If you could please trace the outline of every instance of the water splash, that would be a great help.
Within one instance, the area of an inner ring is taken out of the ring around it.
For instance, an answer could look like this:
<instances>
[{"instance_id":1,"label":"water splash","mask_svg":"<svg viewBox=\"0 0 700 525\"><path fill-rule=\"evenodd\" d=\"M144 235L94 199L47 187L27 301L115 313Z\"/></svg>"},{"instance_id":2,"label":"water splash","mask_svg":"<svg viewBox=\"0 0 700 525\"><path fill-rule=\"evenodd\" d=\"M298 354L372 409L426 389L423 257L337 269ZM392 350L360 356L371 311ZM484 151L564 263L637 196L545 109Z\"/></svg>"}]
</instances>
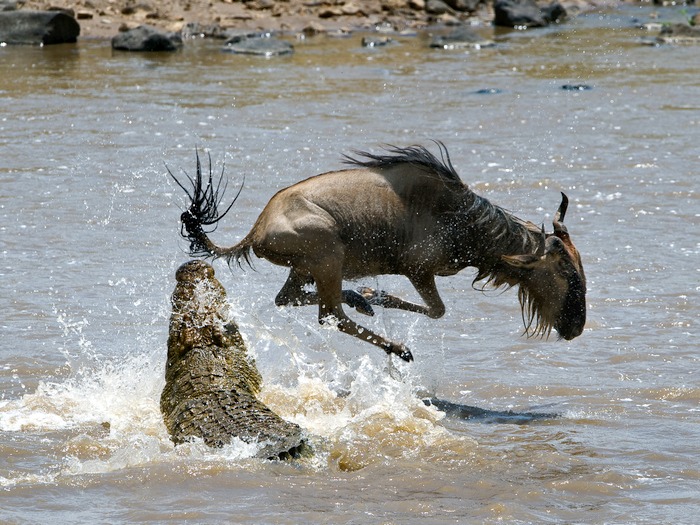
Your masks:
<instances>
[{"instance_id":1,"label":"water splash","mask_svg":"<svg viewBox=\"0 0 700 525\"><path fill-rule=\"evenodd\" d=\"M41 381L35 390L15 399L0 401L0 430L10 436L41 441L46 450L39 468L0 468L0 487L9 487L50 483L70 483L112 473L187 463L190 470L217 468L241 469L262 461L252 459L263 444L248 444L236 439L222 449L211 449L198 440L175 447L169 438L158 406L163 385L166 349L163 331L155 328L166 325L167 307L153 300L122 314L117 308L111 318L126 316L138 324L138 335L126 346L130 353L123 356L128 337L118 333L113 342L92 339L91 319L54 308L53 314L63 334L57 347L65 357L69 375L66 379ZM264 377L263 401L281 416L304 427L316 454L303 464L310 469L355 471L377 463L437 455L437 448L457 457L467 457L476 444L469 438L453 435L440 423L445 414L423 404L416 392L425 390L420 367L390 359L374 349L320 326L308 309L274 309L263 298L251 300L248 292L233 296L229 306ZM375 328L391 334L395 330L392 317L381 313L373 320ZM410 346L415 334L425 330L418 320L413 320L402 335ZM166 278L161 275L167 268L142 286L162 290ZM438 350L437 360L443 359L442 350ZM0 442L1 455L7 442ZM110 287L128 283L110 282Z\"/></svg>"},{"instance_id":2,"label":"water splash","mask_svg":"<svg viewBox=\"0 0 700 525\"><path fill-rule=\"evenodd\" d=\"M435 447L444 452L454 450L465 459L476 444L470 437L452 435L440 422L445 414L425 405L416 395L416 388L409 378L397 380L388 375L384 367L378 367L368 355L359 359L349 390L338 392L331 389L330 384L318 378L300 376L298 385L293 388L284 388L280 386L267 386L262 394L266 403L282 415L294 421L315 436L317 453L324 456L328 467L346 471L359 470L369 465L398 459L419 458L427 454Z\"/></svg>"}]
</instances>

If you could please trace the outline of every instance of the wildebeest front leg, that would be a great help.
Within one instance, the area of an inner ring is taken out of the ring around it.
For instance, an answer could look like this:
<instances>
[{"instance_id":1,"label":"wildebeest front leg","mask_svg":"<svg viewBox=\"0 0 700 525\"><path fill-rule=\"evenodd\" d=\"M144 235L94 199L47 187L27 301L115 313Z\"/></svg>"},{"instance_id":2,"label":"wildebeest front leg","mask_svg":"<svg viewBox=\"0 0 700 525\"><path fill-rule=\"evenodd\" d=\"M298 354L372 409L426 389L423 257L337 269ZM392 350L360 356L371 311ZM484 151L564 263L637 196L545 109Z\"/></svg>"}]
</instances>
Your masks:
<instances>
[{"instance_id":1,"label":"wildebeest front leg","mask_svg":"<svg viewBox=\"0 0 700 525\"><path fill-rule=\"evenodd\" d=\"M420 276L409 277L412 283L427 305L422 305L401 299L384 291L378 291L368 287L359 288L359 293L372 305L381 306L385 308L393 308L422 314L432 318L438 318L444 315L445 309L444 304L440 297L432 275L424 275Z\"/></svg>"},{"instance_id":2,"label":"wildebeest front leg","mask_svg":"<svg viewBox=\"0 0 700 525\"><path fill-rule=\"evenodd\" d=\"M428 310L426 306L407 301L381 290L377 290L367 287L358 288L358 292L367 300L370 305L380 306L384 308L393 308L427 315Z\"/></svg>"}]
</instances>

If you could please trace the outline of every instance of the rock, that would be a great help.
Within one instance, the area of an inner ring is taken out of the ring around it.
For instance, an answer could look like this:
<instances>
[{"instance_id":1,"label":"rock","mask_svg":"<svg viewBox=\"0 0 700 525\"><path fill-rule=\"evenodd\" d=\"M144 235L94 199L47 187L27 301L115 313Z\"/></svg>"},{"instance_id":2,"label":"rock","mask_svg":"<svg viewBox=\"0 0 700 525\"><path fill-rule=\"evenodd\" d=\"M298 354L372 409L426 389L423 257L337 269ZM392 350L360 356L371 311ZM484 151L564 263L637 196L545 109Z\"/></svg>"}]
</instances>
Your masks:
<instances>
[{"instance_id":1,"label":"rock","mask_svg":"<svg viewBox=\"0 0 700 525\"><path fill-rule=\"evenodd\" d=\"M388 45L393 40L387 36L377 36L371 35L373 36L367 36L363 37L361 42L363 47L380 47Z\"/></svg>"},{"instance_id":2,"label":"rock","mask_svg":"<svg viewBox=\"0 0 700 525\"><path fill-rule=\"evenodd\" d=\"M498 26L513 27L542 27L548 25L549 23L561 20L566 17L566 10L558 2L554 2L548 6L542 8L538 6L534 0L496 0L494 3L494 25Z\"/></svg>"},{"instance_id":3,"label":"rock","mask_svg":"<svg viewBox=\"0 0 700 525\"><path fill-rule=\"evenodd\" d=\"M495 45L493 41L482 37L475 32L465 27L460 27L447 35L441 36L436 36L431 40L430 47L450 50L455 49L474 48L489 47Z\"/></svg>"},{"instance_id":4,"label":"rock","mask_svg":"<svg viewBox=\"0 0 700 525\"><path fill-rule=\"evenodd\" d=\"M691 26L683 23L676 23L663 26L656 40L661 43L672 43L676 44L681 43L700 43L700 27Z\"/></svg>"},{"instance_id":5,"label":"rock","mask_svg":"<svg viewBox=\"0 0 700 525\"><path fill-rule=\"evenodd\" d=\"M249 356L243 339L235 322L230 315L224 287L216 278L213 267L204 261L194 260L183 264L176 272L176 286L171 299L172 307L169 330L167 363L165 373L166 383L161 395L160 406L164 421L173 442L179 444L198 436L210 447L222 447L236 437L247 443L257 443L261 445L256 457L269 458L297 456L307 448L300 427L281 418L256 397L262 386L262 379L253 359Z\"/></svg>"},{"instance_id":6,"label":"rock","mask_svg":"<svg viewBox=\"0 0 700 525\"><path fill-rule=\"evenodd\" d=\"M381 3L381 7L384 11L391 12L403 9L405 9L409 3L408 0L383 0L379 3Z\"/></svg>"},{"instance_id":7,"label":"rock","mask_svg":"<svg viewBox=\"0 0 700 525\"><path fill-rule=\"evenodd\" d=\"M445 3L450 7L456 11L465 12L475 12L481 0L445 0Z\"/></svg>"},{"instance_id":8,"label":"rock","mask_svg":"<svg viewBox=\"0 0 700 525\"><path fill-rule=\"evenodd\" d=\"M434 15L439 15L444 14L450 12L450 8L447 3L441 0L427 0L425 7L425 11L429 14Z\"/></svg>"},{"instance_id":9,"label":"rock","mask_svg":"<svg viewBox=\"0 0 700 525\"><path fill-rule=\"evenodd\" d=\"M547 23L554 23L562 21L566 19L568 15L567 11L561 3L554 1L550 5L542 7L542 13L544 18Z\"/></svg>"},{"instance_id":10,"label":"rock","mask_svg":"<svg viewBox=\"0 0 700 525\"><path fill-rule=\"evenodd\" d=\"M0 12L0 42L7 44L19 44L44 45L66 43L75 43L80 33L80 26L73 16L61 11L4 11Z\"/></svg>"},{"instance_id":11,"label":"rock","mask_svg":"<svg viewBox=\"0 0 700 525\"><path fill-rule=\"evenodd\" d=\"M496 88L483 88L474 92L475 94L480 95L494 95L503 93L502 89Z\"/></svg>"},{"instance_id":12,"label":"rock","mask_svg":"<svg viewBox=\"0 0 700 525\"><path fill-rule=\"evenodd\" d=\"M343 15L356 16L366 16L366 14L360 6L354 2L350 1L342 6L341 9Z\"/></svg>"},{"instance_id":13,"label":"rock","mask_svg":"<svg viewBox=\"0 0 700 525\"><path fill-rule=\"evenodd\" d=\"M330 18L334 18L342 15L343 13L341 8L336 6L325 6L318 12L318 16L323 19Z\"/></svg>"},{"instance_id":14,"label":"rock","mask_svg":"<svg viewBox=\"0 0 700 525\"><path fill-rule=\"evenodd\" d=\"M327 28L319 22L312 20L302 29L301 34L305 37L311 37L319 35L327 32Z\"/></svg>"},{"instance_id":15,"label":"rock","mask_svg":"<svg viewBox=\"0 0 700 525\"><path fill-rule=\"evenodd\" d=\"M219 24L201 24L197 22L191 22L183 25L181 29L180 34L183 39L198 38L227 39L229 36Z\"/></svg>"},{"instance_id":16,"label":"rock","mask_svg":"<svg viewBox=\"0 0 700 525\"><path fill-rule=\"evenodd\" d=\"M17 0L0 0L0 12L5 11L13 11L18 9L18 4Z\"/></svg>"},{"instance_id":17,"label":"rock","mask_svg":"<svg viewBox=\"0 0 700 525\"><path fill-rule=\"evenodd\" d=\"M272 0L254 0L248 3L247 7L250 9L259 10L268 10L273 8L276 3Z\"/></svg>"},{"instance_id":18,"label":"rock","mask_svg":"<svg viewBox=\"0 0 700 525\"><path fill-rule=\"evenodd\" d=\"M545 26L546 22L543 17L540 9L537 5L534 0L496 0L494 3L494 25L498 26L513 27L538 27Z\"/></svg>"},{"instance_id":19,"label":"rock","mask_svg":"<svg viewBox=\"0 0 700 525\"><path fill-rule=\"evenodd\" d=\"M221 51L238 54L248 54L268 57L275 56L292 54L294 50L293 46L289 42L272 37L266 34L258 36L251 36L247 35L241 36L236 36L228 40Z\"/></svg>"},{"instance_id":20,"label":"rock","mask_svg":"<svg viewBox=\"0 0 700 525\"><path fill-rule=\"evenodd\" d=\"M435 22L439 25L448 26L458 26L462 24L460 19L456 15L449 13L444 13L439 15L435 18Z\"/></svg>"},{"instance_id":21,"label":"rock","mask_svg":"<svg viewBox=\"0 0 700 525\"><path fill-rule=\"evenodd\" d=\"M151 6L143 3L133 5L133 4L124 6L121 10L121 14L129 16L134 15L140 15L141 18L145 18L149 13L154 13L155 9Z\"/></svg>"},{"instance_id":22,"label":"rock","mask_svg":"<svg viewBox=\"0 0 700 525\"><path fill-rule=\"evenodd\" d=\"M586 91L591 90L594 88L590 85L586 84L565 84L561 86L561 89L565 91Z\"/></svg>"},{"instance_id":23,"label":"rock","mask_svg":"<svg viewBox=\"0 0 700 525\"><path fill-rule=\"evenodd\" d=\"M128 30L113 37L111 43L113 49L118 50L140 52L163 51L174 51L182 47L183 43L182 39L179 35L172 33L164 33L153 27L146 25L141 25L133 29Z\"/></svg>"}]
</instances>

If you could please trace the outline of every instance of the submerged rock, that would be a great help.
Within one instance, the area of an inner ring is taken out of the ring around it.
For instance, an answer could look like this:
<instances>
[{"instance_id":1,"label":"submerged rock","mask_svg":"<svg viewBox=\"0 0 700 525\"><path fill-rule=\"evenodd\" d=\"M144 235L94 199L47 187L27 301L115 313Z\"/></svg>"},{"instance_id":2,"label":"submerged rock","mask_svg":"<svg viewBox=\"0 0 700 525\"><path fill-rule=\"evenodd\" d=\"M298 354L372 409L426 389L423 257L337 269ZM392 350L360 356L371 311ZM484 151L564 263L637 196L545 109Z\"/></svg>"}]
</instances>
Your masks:
<instances>
[{"instance_id":1,"label":"submerged rock","mask_svg":"<svg viewBox=\"0 0 700 525\"><path fill-rule=\"evenodd\" d=\"M0 43L13 44L44 45L66 43L75 43L80 33L80 26L73 16L63 11L33 11L12 10L8 11L0 11Z\"/></svg>"},{"instance_id":2,"label":"submerged rock","mask_svg":"<svg viewBox=\"0 0 700 525\"><path fill-rule=\"evenodd\" d=\"M483 88L474 92L475 94L480 95L494 95L503 93L503 90L502 90L498 88Z\"/></svg>"},{"instance_id":3,"label":"submerged rock","mask_svg":"<svg viewBox=\"0 0 700 525\"><path fill-rule=\"evenodd\" d=\"M677 23L663 26L656 40L661 43L671 43L675 44L686 43L700 43L700 27L692 26L688 24L681 23Z\"/></svg>"},{"instance_id":4,"label":"submerged rock","mask_svg":"<svg viewBox=\"0 0 700 525\"><path fill-rule=\"evenodd\" d=\"M183 43L182 39L179 35L172 33L165 33L151 26L146 25L142 25L119 34L112 38L111 44L113 49L118 50L140 52L163 51L174 51L182 47Z\"/></svg>"},{"instance_id":5,"label":"submerged rock","mask_svg":"<svg viewBox=\"0 0 700 525\"><path fill-rule=\"evenodd\" d=\"M457 29L446 35L442 35L436 36L431 40L430 47L450 50L457 49L471 48L478 49L484 47L490 47L495 45L494 41L482 37L475 32L467 28L463 27Z\"/></svg>"},{"instance_id":6,"label":"submerged rock","mask_svg":"<svg viewBox=\"0 0 700 525\"><path fill-rule=\"evenodd\" d=\"M586 91L591 90L594 88L590 85L586 84L565 84L561 86L561 89L565 91Z\"/></svg>"},{"instance_id":7,"label":"submerged rock","mask_svg":"<svg viewBox=\"0 0 700 525\"><path fill-rule=\"evenodd\" d=\"M215 277L213 267L204 261L194 260L183 264L176 272L177 283L171 299L172 306L168 342L168 352L165 375L166 383L161 395L160 406L164 421L174 443L178 444L198 436L210 447L222 447L236 437L247 443L258 443L262 446L256 456L265 458L296 456L306 447L300 427L281 418L256 398L262 386L262 378L250 356L236 324L230 315L224 287Z\"/></svg>"},{"instance_id":8,"label":"submerged rock","mask_svg":"<svg viewBox=\"0 0 700 525\"><path fill-rule=\"evenodd\" d=\"M222 49L225 52L240 54L245 54L263 56L267 57L292 54L295 48L289 42L272 37L266 34L258 36L252 36L246 35L236 36L228 40Z\"/></svg>"},{"instance_id":9,"label":"submerged rock","mask_svg":"<svg viewBox=\"0 0 700 525\"><path fill-rule=\"evenodd\" d=\"M385 46L392 42L391 38L387 36L380 35L378 36L372 35L363 37L361 43L363 47L380 47Z\"/></svg>"}]
</instances>

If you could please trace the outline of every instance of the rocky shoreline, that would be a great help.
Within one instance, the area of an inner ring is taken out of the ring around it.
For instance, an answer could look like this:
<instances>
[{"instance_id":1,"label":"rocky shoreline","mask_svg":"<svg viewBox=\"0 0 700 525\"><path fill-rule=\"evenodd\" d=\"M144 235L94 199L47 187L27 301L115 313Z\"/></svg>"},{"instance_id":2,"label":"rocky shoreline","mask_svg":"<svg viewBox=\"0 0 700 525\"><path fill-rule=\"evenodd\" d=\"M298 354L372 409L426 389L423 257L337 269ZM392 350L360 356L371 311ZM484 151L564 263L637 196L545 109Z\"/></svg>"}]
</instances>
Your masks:
<instances>
[{"instance_id":1,"label":"rocky shoreline","mask_svg":"<svg viewBox=\"0 0 700 525\"><path fill-rule=\"evenodd\" d=\"M490 47L496 43L472 30L476 26L492 26L525 29L563 23L583 12L618 7L626 0L371 0L364 2L353 0L171 0L165 1L137 0L0 0L0 45L73 43L80 39L110 39L113 49L128 51L174 51L182 47L186 38L209 37L225 40L224 52L269 56L291 54L295 47L287 40L269 37L280 35L302 38L319 34L346 35L358 30L375 34L363 38L363 46L385 45L395 35L414 35L420 30L437 29L429 46L449 49ZM651 45L700 44L700 14L683 11L680 19L663 22L642 24L647 29L660 31L657 36L642 42ZM666 0L653 0L654 5L665 5ZM445 35L439 30L450 27L453 31Z\"/></svg>"},{"instance_id":2,"label":"rocky shoreline","mask_svg":"<svg viewBox=\"0 0 700 525\"><path fill-rule=\"evenodd\" d=\"M431 26L445 26L489 24L494 20L494 0L280 0L172 0L166 1L144 0L0 0L0 7L39 11L63 10L73 15L80 25L80 39L111 38L118 34L145 24L166 32L212 36L238 30L275 32L297 35L331 32L350 32L354 30L375 31L385 29L393 31L415 30ZM561 0L561 4L569 15L600 7L616 5L618 0ZM537 3L544 8L552 4L550 0Z\"/></svg>"}]
</instances>

